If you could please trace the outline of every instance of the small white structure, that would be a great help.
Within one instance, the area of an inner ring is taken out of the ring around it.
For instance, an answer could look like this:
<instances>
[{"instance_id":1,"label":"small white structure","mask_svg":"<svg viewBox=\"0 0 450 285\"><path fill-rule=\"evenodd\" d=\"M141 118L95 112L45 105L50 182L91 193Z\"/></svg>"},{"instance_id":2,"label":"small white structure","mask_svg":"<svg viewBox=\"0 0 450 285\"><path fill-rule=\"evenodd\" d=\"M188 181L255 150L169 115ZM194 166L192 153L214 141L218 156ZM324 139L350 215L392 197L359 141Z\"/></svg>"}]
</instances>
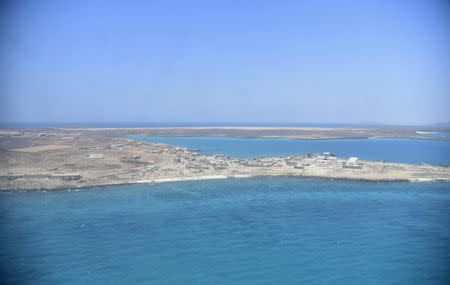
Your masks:
<instances>
[{"instance_id":1,"label":"small white structure","mask_svg":"<svg viewBox=\"0 0 450 285\"><path fill-rule=\"evenodd\" d=\"M344 167L344 168L348 168L359 169L363 167L359 164L358 163L358 158L356 157L350 157L347 161Z\"/></svg>"},{"instance_id":2,"label":"small white structure","mask_svg":"<svg viewBox=\"0 0 450 285\"><path fill-rule=\"evenodd\" d=\"M89 154L88 157L92 159L103 158L103 154L99 153L91 153L93 154Z\"/></svg>"},{"instance_id":3,"label":"small white structure","mask_svg":"<svg viewBox=\"0 0 450 285\"><path fill-rule=\"evenodd\" d=\"M304 167L301 163L297 163L294 167L296 169L304 169Z\"/></svg>"},{"instance_id":4,"label":"small white structure","mask_svg":"<svg viewBox=\"0 0 450 285\"><path fill-rule=\"evenodd\" d=\"M342 166L342 161L336 157L333 153L328 152L324 152L321 154L309 154L305 156L304 157L301 162L303 166L315 166L329 168L341 168ZM295 167L296 166L295 161L289 161L288 165L291 164Z\"/></svg>"},{"instance_id":5,"label":"small white structure","mask_svg":"<svg viewBox=\"0 0 450 285\"><path fill-rule=\"evenodd\" d=\"M348 164L356 164L356 163L358 159L358 157L351 157L347 160Z\"/></svg>"}]
</instances>

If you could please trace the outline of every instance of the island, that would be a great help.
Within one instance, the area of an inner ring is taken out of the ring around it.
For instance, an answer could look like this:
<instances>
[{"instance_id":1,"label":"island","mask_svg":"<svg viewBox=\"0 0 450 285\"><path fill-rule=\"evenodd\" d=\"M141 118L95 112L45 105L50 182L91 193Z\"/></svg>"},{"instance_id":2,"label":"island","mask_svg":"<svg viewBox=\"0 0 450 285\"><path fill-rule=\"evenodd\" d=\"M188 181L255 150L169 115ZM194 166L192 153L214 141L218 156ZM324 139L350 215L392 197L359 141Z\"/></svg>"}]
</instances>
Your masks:
<instances>
[{"instance_id":1,"label":"island","mask_svg":"<svg viewBox=\"0 0 450 285\"><path fill-rule=\"evenodd\" d=\"M66 189L135 183L150 183L189 180L236 178L260 176L280 176L313 177L332 179L348 179L372 181L417 181L450 180L450 167L422 164L411 164L361 160L355 157L341 158L332 153L309 154L287 157L265 157L250 159L244 159L220 155L208 155L183 147L142 141L130 138L136 136L179 135L222 135L248 137L282 137L312 139L342 138L391 137L425 138L422 133L428 131L410 127L388 128L349 129L303 128L223 127L219 128L130 128L12 128L0 130L0 190L43 190Z\"/></svg>"}]
</instances>

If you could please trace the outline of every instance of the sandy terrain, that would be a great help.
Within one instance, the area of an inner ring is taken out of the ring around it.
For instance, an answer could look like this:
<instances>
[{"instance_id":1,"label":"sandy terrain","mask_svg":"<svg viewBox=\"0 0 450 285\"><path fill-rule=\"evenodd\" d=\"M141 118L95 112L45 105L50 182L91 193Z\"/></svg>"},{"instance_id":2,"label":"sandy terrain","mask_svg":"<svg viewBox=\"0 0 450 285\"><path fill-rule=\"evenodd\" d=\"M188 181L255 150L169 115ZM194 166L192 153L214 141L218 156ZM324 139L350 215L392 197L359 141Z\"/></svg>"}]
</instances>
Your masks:
<instances>
[{"instance_id":1,"label":"sandy terrain","mask_svg":"<svg viewBox=\"0 0 450 285\"><path fill-rule=\"evenodd\" d=\"M32 153L45 151L49 151L63 149L71 147L67 145L58 145L52 144L54 145L47 145L33 146L20 148L12 149L12 151L23 152L28 152Z\"/></svg>"},{"instance_id":2,"label":"sandy terrain","mask_svg":"<svg viewBox=\"0 0 450 285\"><path fill-rule=\"evenodd\" d=\"M367 138L371 137L390 138L404 138L427 139L450 140L449 138L425 134L422 132L450 132L448 127L399 126L381 127L368 127L348 128L340 127L336 128L304 127L264 127L244 126L240 127L232 126L224 126L222 127L175 127L153 128L61 128L41 129L41 131L51 131L60 133L65 132L69 134L75 131L83 134L94 135L99 135L107 137L148 136L208 136L212 135L223 136L250 137L277 137L307 139L328 139L351 138ZM15 130L5 130L10 132Z\"/></svg>"},{"instance_id":3,"label":"sandy terrain","mask_svg":"<svg viewBox=\"0 0 450 285\"><path fill-rule=\"evenodd\" d=\"M249 130L237 129L160 129L156 130L144 129L137 130L133 129L40 129L12 130L0 134L0 190L23 189L49 189L70 188L135 183L164 182L181 180L220 179L231 177L268 176L286 176L319 177L338 179L354 179L376 181L406 180L423 181L441 179L450 179L450 167L364 161L358 162L357 168L346 167L346 161L335 157L332 166L325 166L317 162L308 162L312 158L296 157L290 159L274 157L270 158L247 160L215 155L203 155L185 148L133 140L126 138L135 135L169 134L173 135L190 134L203 135L212 133L216 134L231 131L235 134L248 134ZM340 130L334 129L328 132L321 130L313 130L314 135L332 136ZM282 132L287 130L270 129L252 135L266 136L268 132ZM298 133L283 133L287 136L298 135ZM361 130L353 130L353 135Z\"/></svg>"}]
</instances>

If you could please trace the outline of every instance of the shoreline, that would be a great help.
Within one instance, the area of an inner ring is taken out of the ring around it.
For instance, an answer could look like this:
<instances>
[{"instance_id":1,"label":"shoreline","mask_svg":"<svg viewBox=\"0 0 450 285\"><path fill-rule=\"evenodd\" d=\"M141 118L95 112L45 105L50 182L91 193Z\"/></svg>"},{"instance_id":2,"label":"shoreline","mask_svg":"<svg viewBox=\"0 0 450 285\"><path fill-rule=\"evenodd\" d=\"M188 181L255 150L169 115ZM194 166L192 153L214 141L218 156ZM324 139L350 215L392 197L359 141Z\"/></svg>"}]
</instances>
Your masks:
<instances>
[{"instance_id":1,"label":"shoreline","mask_svg":"<svg viewBox=\"0 0 450 285\"><path fill-rule=\"evenodd\" d=\"M340 157L330 153L272 157L244 158L213 154L207 155L185 147L138 140L139 136L187 135L184 131L163 129L156 133L135 133L129 130L121 131L93 131L36 129L25 131L20 129L16 132L0 134L0 191L74 189L126 184L137 184L256 177L286 177L338 179L379 182L403 181L420 182L450 180L450 167L446 166L421 164L393 163L381 161L371 161ZM260 132L256 133L239 130L238 132L212 133L216 135L235 136L244 135L251 137L255 136L286 137L290 139L306 139L299 137L292 137L293 133ZM302 135L318 136L313 139L331 139L326 137L340 135L336 131L323 133L302 133ZM194 132L189 128L189 134L196 136L212 135L210 128L207 132ZM345 140L357 135L356 130L350 130Z\"/></svg>"},{"instance_id":2,"label":"shoreline","mask_svg":"<svg viewBox=\"0 0 450 285\"><path fill-rule=\"evenodd\" d=\"M400 179L374 179L360 178L340 177L318 176L286 175L209 175L207 176L159 178L147 180L135 181L116 183L92 185L85 185L73 187L38 188L32 188L0 189L0 193L29 192L44 192L67 191L88 191L95 188L104 188L117 186L118 187L130 185L152 185L170 183L201 181L216 180L245 179L269 179L278 178L307 179L335 181L363 182L368 183L450 183L450 178L422 178Z\"/></svg>"},{"instance_id":3,"label":"shoreline","mask_svg":"<svg viewBox=\"0 0 450 285\"><path fill-rule=\"evenodd\" d=\"M371 136L347 136L325 137L299 137L284 135L278 135L274 136L268 135L257 136L241 135L220 135L205 135L204 137L222 137L240 139L281 139L298 140L311 141L315 141L350 140L368 140L375 139L398 140L419 140L442 141L446 141L450 142L450 138L446 137L437 137L432 136L426 137L425 136L415 137L401 136L403 137ZM137 136L135 139L132 135L131 139L142 140L140 137L150 138L167 137L171 137L175 138L180 137L192 137L189 135L156 135L152 136ZM194 137L201 137L203 136L191 136Z\"/></svg>"},{"instance_id":4,"label":"shoreline","mask_svg":"<svg viewBox=\"0 0 450 285\"><path fill-rule=\"evenodd\" d=\"M193 177L182 177L162 178L131 182L124 184L154 184L175 182L194 181L218 180L229 179L263 178L287 178L310 179L337 180L359 181L364 182L375 182L373 183L382 182L446 182L450 181L450 178L421 178L399 179L376 179L358 178L342 177L320 176L287 175L256 175L213 175Z\"/></svg>"},{"instance_id":5,"label":"shoreline","mask_svg":"<svg viewBox=\"0 0 450 285\"><path fill-rule=\"evenodd\" d=\"M398 126L394 125L380 126L353 126L320 127L272 126L223 126L172 126L150 127L78 127L74 126L70 127L59 126L25 127L4 127L0 126L0 137L9 135L16 136L26 133L81 133L85 135L96 135L120 138L128 136L232 136L246 138L254 138L273 137L312 140L321 139L362 139L374 137L381 138L396 138L434 140L450 141L450 137L431 134L446 133L450 133L450 126L439 127L427 126Z\"/></svg>"}]
</instances>

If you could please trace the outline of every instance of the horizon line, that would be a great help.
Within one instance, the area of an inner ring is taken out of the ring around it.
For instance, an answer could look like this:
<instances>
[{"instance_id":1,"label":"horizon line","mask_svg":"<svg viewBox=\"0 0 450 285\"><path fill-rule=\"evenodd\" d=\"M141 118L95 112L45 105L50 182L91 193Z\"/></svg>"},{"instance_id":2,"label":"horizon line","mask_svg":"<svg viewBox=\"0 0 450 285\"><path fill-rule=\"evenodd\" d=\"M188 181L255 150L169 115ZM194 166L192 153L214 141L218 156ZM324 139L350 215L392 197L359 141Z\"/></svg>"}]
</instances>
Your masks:
<instances>
[{"instance_id":1,"label":"horizon line","mask_svg":"<svg viewBox=\"0 0 450 285\"><path fill-rule=\"evenodd\" d=\"M304 126L308 127L341 126L370 126L374 127L379 126L403 126L407 127L420 126L445 127L450 126L450 122L428 123L409 123L387 122L225 122L213 121L209 122L205 121L161 121L157 122L153 121L74 121L63 122L51 121L37 121L33 122L23 121L12 121L10 122L0 122L0 127L64 127L95 127L102 128L118 126L119 127L127 127L131 128L136 127L189 127L226 127L230 126L237 127L246 127L250 126L267 127L283 127Z\"/></svg>"}]
</instances>

